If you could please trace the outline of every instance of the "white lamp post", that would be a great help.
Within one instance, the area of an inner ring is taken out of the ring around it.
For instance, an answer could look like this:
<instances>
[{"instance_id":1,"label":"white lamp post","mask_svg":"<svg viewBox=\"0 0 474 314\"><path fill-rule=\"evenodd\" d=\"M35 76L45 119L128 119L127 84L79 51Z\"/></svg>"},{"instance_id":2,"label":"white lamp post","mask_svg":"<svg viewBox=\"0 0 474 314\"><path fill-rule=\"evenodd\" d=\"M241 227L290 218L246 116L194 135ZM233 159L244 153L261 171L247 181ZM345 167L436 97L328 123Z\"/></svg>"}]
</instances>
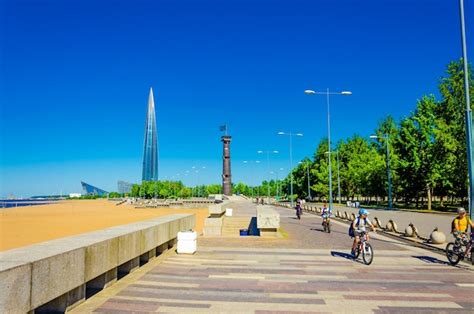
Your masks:
<instances>
[{"instance_id":1,"label":"white lamp post","mask_svg":"<svg viewBox=\"0 0 474 314\"><path fill-rule=\"evenodd\" d=\"M295 136L302 137L303 135L304 134L300 133L284 132L281 131L276 134L278 135L284 135L289 136L290 157L290 197L291 207L293 207L293 171L292 152L292 138Z\"/></svg>"},{"instance_id":2,"label":"white lamp post","mask_svg":"<svg viewBox=\"0 0 474 314\"><path fill-rule=\"evenodd\" d=\"M327 106L327 113L328 135L328 151L331 152L331 145L330 118L330 107L329 96L332 95L344 95L348 96L353 94L349 91L334 92L330 92L328 87L328 89L324 92L320 92L312 90L305 90L305 94L310 95L324 95L326 96ZM332 210L333 199L332 192L332 169L331 158L329 158L329 209Z\"/></svg>"}]
</instances>

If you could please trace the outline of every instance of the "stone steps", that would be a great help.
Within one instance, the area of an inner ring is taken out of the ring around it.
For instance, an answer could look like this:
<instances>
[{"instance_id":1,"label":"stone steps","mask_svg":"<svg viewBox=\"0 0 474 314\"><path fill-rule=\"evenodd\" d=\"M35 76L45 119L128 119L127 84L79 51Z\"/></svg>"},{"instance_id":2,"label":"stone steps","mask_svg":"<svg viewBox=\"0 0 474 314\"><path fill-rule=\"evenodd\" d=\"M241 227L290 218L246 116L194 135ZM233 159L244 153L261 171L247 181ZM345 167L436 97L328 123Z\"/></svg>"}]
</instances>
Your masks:
<instances>
[{"instance_id":1,"label":"stone steps","mask_svg":"<svg viewBox=\"0 0 474 314\"><path fill-rule=\"evenodd\" d=\"M222 231L222 236L239 236L240 234L240 229L248 229L251 221L251 217L225 217L223 222Z\"/></svg>"}]
</instances>

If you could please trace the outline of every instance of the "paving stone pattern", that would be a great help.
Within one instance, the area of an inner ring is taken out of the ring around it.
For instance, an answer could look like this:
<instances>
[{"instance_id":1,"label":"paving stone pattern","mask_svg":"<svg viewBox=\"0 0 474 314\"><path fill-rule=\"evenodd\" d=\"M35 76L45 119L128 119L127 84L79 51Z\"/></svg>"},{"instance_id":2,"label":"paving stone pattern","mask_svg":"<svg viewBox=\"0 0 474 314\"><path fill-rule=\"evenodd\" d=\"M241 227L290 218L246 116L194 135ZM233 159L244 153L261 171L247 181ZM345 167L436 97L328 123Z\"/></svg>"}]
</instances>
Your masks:
<instances>
[{"instance_id":1,"label":"paving stone pattern","mask_svg":"<svg viewBox=\"0 0 474 314\"><path fill-rule=\"evenodd\" d=\"M104 290L105 294L94 301L95 296L77 308L73 312L93 311L99 313L201 312L208 313L232 312L237 313L440 313L474 313L474 268L464 263L455 268L447 264L443 256L375 234L371 240L375 252L373 265L368 266L349 258L348 252L351 242L345 225L334 222L334 232L328 234L321 232L320 217L306 214L299 220L294 219L292 212L279 209L282 214L282 226L288 235L285 239L261 239L257 237L225 238L199 238L198 253L191 255L178 255L173 252L161 260L150 263L146 271L118 289Z\"/></svg>"}]
</instances>

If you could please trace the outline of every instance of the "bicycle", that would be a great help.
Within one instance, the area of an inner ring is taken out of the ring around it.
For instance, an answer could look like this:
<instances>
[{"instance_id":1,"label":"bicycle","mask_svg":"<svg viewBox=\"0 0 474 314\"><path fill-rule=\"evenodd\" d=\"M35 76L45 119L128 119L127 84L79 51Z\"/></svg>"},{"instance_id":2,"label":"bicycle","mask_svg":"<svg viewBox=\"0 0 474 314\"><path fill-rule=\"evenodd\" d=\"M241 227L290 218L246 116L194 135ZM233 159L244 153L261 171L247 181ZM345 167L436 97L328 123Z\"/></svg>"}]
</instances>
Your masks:
<instances>
[{"instance_id":1,"label":"bicycle","mask_svg":"<svg viewBox=\"0 0 474 314\"><path fill-rule=\"evenodd\" d=\"M448 260L451 265L456 265L465 258L470 259L472 264L474 265L474 257L473 234L469 237L468 232L461 232L456 234L456 238L455 242L451 242L447 244L446 249L446 255Z\"/></svg>"},{"instance_id":2,"label":"bicycle","mask_svg":"<svg viewBox=\"0 0 474 314\"><path fill-rule=\"evenodd\" d=\"M371 246L368 242L367 236L369 232L363 231L362 231L359 237L359 242L357 245L354 256L354 260L358 258L361 252L362 252L362 257L364 264L369 265L372 263L374 254Z\"/></svg>"},{"instance_id":3,"label":"bicycle","mask_svg":"<svg viewBox=\"0 0 474 314\"><path fill-rule=\"evenodd\" d=\"M323 217L323 221L322 224L324 232L330 233L331 231L331 221L329 216L325 216L327 217Z\"/></svg>"},{"instance_id":4,"label":"bicycle","mask_svg":"<svg viewBox=\"0 0 474 314\"><path fill-rule=\"evenodd\" d=\"M296 215L298 220L302 219L301 218L301 210L302 210L300 206L296 206Z\"/></svg>"}]
</instances>

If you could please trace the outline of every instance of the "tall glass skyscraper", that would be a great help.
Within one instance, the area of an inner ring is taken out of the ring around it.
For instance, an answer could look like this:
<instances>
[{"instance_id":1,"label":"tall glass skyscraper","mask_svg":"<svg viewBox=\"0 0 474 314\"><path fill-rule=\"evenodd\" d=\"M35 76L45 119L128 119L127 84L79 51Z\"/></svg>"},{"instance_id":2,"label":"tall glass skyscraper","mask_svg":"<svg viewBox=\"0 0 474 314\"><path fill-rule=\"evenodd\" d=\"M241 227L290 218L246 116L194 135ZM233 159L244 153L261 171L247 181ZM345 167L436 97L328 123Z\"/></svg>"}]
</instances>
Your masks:
<instances>
[{"instance_id":1,"label":"tall glass skyscraper","mask_svg":"<svg viewBox=\"0 0 474 314\"><path fill-rule=\"evenodd\" d=\"M150 89L148 104L148 108L145 125L144 146L143 166L142 177L143 181L158 181L158 149L157 136L156 121L154 100L152 87Z\"/></svg>"}]
</instances>

